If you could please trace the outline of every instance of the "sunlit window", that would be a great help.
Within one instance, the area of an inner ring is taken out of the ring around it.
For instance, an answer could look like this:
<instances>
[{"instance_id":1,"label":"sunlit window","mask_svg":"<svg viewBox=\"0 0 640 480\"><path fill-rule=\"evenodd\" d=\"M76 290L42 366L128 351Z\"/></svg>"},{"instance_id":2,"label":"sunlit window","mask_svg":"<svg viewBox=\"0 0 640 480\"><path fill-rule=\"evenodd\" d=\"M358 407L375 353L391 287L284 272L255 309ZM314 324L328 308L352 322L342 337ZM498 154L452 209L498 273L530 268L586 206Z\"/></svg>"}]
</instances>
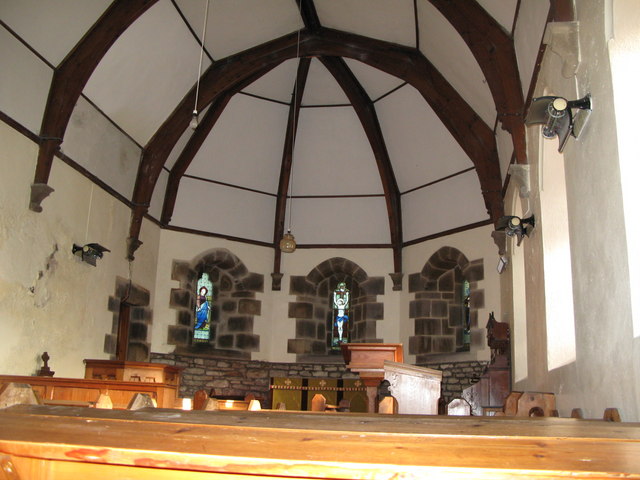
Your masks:
<instances>
[{"instance_id":1,"label":"sunlit window","mask_svg":"<svg viewBox=\"0 0 640 480\"><path fill-rule=\"evenodd\" d=\"M542 146L540 185L540 197L544 259L544 272L548 368L551 370L573 362L576 358L575 331L572 277L564 162L563 156L552 143L543 141Z\"/></svg>"}]
</instances>

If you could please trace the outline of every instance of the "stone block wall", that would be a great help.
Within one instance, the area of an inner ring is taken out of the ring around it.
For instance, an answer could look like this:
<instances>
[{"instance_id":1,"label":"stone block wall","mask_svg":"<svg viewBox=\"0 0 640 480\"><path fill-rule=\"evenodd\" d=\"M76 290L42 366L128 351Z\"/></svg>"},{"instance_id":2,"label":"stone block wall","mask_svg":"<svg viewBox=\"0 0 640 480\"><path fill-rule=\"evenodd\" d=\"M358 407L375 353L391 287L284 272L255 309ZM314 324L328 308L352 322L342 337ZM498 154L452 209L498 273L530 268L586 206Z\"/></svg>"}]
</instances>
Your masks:
<instances>
[{"instance_id":1,"label":"stone block wall","mask_svg":"<svg viewBox=\"0 0 640 480\"><path fill-rule=\"evenodd\" d=\"M253 351L260 351L260 337L253 333L255 317L261 314L261 301L256 298L256 294L264 291L264 275L249 272L244 263L226 249L216 249L203 254L191 262L174 261L172 268L172 279L180 282L180 287L172 289L170 297L170 305L176 312L176 323L168 328L168 343L176 346L176 352L215 355L237 358L249 359ZM214 301L211 307L210 341L193 343L193 332L196 300L195 299L197 281L202 273L207 273L214 285Z\"/></svg>"},{"instance_id":2,"label":"stone block wall","mask_svg":"<svg viewBox=\"0 0 640 480\"><path fill-rule=\"evenodd\" d=\"M452 354L475 347L481 348L483 341L482 331L478 327L478 309L484 308L484 291L478 288L478 281L484 279L483 260L468 261L463 253L452 247L441 247L427 262L421 272L409 275L409 291L416 295L410 303L409 317L414 319L414 335L409 338L409 353L416 355L416 364L426 364L433 355ZM471 345L465 345L464 340L462 285L465 280L469 281L471 291L469 309L471 328Z\"/></svg>"},{"instance_id":3,"label":"stone block wall","mask_svg":"<svg viewBox=\"0 0 640 480\"><path fill-rule=\"evenodd\" d=\"M471 362L457 362L437 363L419 364L422 366L442 371L443 375L441 387L441 403L447 404L455 398L462 398L462 391L466 388L478 382L478 381L488 366L488 362L481 362L473 361Z\"/></svg>"},{"instance_id":4,"label":"stone block wall","mask_svg":"<svg viewBox=\"0 0 640 480\"><path fill-rule=\"evenodd\" d=\"M312 378L358 378L358 376L346 369L344 364L328 363L324 364L312 363L277 363L261 361L250 361L239 359L204 357L189 355L151 353L151 361L182 367L181 385L179 396L184 397L192 397L197 390L203 389L219 397L244 397L250 393L260 400L263 408L270 408L270 378L275 377ZM418 365L443 371L441 396L443 402L449 403L453 398L460 398L463 390L474 383L476 383L487 367L487 362L449 362Z\"/></svg>"},{"instance_id":5,"label":"stone block wall","mask_svg":"<svg viewBox=\"0 0 640 480\"><path fill-rule=\"evenodd\" d=\"M150 302L150 295L149 291L121 277L117 277L114 295L110 296L107 309L113 314L111 333L105 334L104 352L110 354L111 359L115 359L117 352L117 342L120 319L121 304L126 303L129 307L129 326L127 352L127 360L145 362L149 360L150 350L150 344L148 340L148 335L152 321L152 311L149 306Z\"/></svg>"},{"instance_id":6,"label":"stone block wall","mask_svg":"<svg viewBox=\"0 0 640 480\"><path fill-rule=\"evenodd\" d=\"M260 400L263 408L271 408L270 401L270 381L271 377L320 378L358 378L358 376L345 369L343 364L278 363L237 359L206 357L201 357L190 355L151 353L151 361L176 366L183 368L181 378L180 397L192 397L197 390L203 389L218 397L244 397L251 394Z\"/></svg>"},{"instance_id":7,"label":"stone block wall","mask_svg":"<svg viewBox=\"0 0 640 480\"><path fill-rule=\"evenodd\" d=\"M295 338L288 340L288 353L295 353L302 362L306 357L330 354L330 339L333 322L332 293L340 282L345 282L350 291L349 341L355 343L383 341L376 336L376 322L384 319L384 304L377 301L377 295L384 294L384 277L369 277L363 269L349 259L335 257L318 264L307 276L292 276L290 282L290 294L295 295L297 299L289 304L288 314L296 323Z\"/></svg>"}]
</instances>

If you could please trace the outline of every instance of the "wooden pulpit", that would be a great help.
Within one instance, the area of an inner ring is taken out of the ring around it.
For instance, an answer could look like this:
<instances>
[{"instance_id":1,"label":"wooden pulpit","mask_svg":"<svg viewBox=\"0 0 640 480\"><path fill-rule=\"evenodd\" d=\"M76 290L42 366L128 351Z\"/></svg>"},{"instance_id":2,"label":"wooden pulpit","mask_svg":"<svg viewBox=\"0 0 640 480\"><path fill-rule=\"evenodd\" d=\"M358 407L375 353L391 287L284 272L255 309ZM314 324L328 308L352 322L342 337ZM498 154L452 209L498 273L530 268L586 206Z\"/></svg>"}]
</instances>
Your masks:
<instances>
[{"instance_id":1,"label":"wooden pulpit","mask_svg":"<svg viewBox=\"0 0 640 480\"><path fill-rule=\"evenodd\" d=\"M367 388L368 412L375 412L376 404L377 387L384 378L385 374L384 365L385 361L399 362L403 362L403 349L402 344L362 343L350 343L340 345L347 369L358 374Z\"/></svg>"}]
</instances>

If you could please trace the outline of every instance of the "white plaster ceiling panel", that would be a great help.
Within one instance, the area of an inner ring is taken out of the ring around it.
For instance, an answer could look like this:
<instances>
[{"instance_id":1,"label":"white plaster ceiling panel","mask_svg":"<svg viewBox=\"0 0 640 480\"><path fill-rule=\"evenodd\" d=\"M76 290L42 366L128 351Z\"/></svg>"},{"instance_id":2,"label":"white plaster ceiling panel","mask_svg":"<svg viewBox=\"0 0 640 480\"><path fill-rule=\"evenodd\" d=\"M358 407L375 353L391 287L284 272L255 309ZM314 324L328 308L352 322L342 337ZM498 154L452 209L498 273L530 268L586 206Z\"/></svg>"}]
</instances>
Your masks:
<instances>
[{"instance_id":1,"label":"white plaster ceiling panel","mask_svg":"<svg viewBox=\"0 0 640 480\"><path fill-rule=\"evenodd\" d=\"M320 199L294 198L292 202L291 219L291 230L299 244L386 244L390 243L389 223L385 200L382 196L371 198L326 198ZM287 213L285 228L287 228L289 217Z\"/></svg>"},{"instance_id":2,"label":"white plaster ceiling panel","mask_svg":"<svg viewBox=\"0 0 640 480\"><path fill-rule=\"evenodd\" d=\"M366 64L356 60L345 58L345 61L350 69L369 96L372 101L376 100L404 83L404 81L383 71L373 68Z\"/></svg>"},{"instance_id":3,"label":"white plaster ceiling panel","mask_svg":"<svg viewBox=\"0 0 640 480\"><path fill-rule=\"evenodd\" d=\"M110 4L112 0L58 0L54 1L32 0L1 0L0 5L0 18L15 32L54 66L58 65L102 14Z\"/></svg>"},{"instance_id":4,"label":"white plaster ceiling panel","mask_svg":"<svg viewBox=\"0 0 640 480\"><path fill-rule=\"evenodd\" d=\"M304 28L295 0L177 0L177 4L199 39L201 39L204 26L204 14L207 1L209 5L205 45L208 52L217 60L237 53L300 29Z\"/></svg>"},{"instance_id":5,"label":"white plaster ceiling panel","mask_svg":"<svg viewBox=\"0 0 640 480\"><path fill-rule=\"evenodd\" d=\"M516 22L516 27L514 33L514 43L519 71L524 95L526 99L535 66L540 46L545 30L549 8L549 2L538 0L522 0L518 12L518 18L524 18L524 21Z\"/></svg>"},{"instance_id":6,"label":"white plaster ceiling panel","mask_svg":"<svg viewBox=\"0 0 640 480\"><path fill-rule=\"evenodd\" d=\"M310 64L309 72L302 101L302 105L337 105L350 103L345 93L332 75L319 60L313 59Z\"/></svg>"},{"instance_id":7,"label":"white plaster ceiling panel","mask_svg":"<svg viewBox=\"0 0 640 480\"><path fill-rule=\"evenodd\" d=\"M489 219L485 206L476 172L470 171L438 183L402 196L402 216L404 241L409 241ZM441 207L446 204L446 208Z\"/></svg>"},{"instance_id":8,"label":"white plaster ceiling panel","mask_svg":"<svg viewBox=\"0 0 640 480\"><path fill-rule=\"evenodd\" d=\"M126 198L131 198L138 169L141 151L139 146L119 130L100 112L84 98L80 97L74 109L67 128L62 146L64 153Z\"/></svg>"},{"instance_id":9,"label":"white plaster ceiling panel","mask_svg":"<svg viewBox=\"0 0 640 480\"><path fill-rule=\"evenodd\" d=\"M198 75L199 51L197 43L169 0L161 0L129 27L107 53L92 75L85 88L84 93L140 144L144 145L195 83ZM203 62L203 71L208 67L207 58Z\"/></svg>"},{"instance_id":10,"label":"white plaster ceiling panel","mask_svg":"<svg viewBox=\"0 0 640 480\"><path fill-rule=\"evenodd\" d=\"M299 59L291 59L282 63L258 79L243 90L243 92L276 101L287 103L291 102Z\"/></svg>"},{"instance_id":11,"label":"white plaster ceiling panel","mask_svg":"<svg viewBox=\"0 0 640 480\"><path fill-rule=\"evenodd\" d=\"M513 27L515 15L517 8L518 0L476 0L506 31L506 32L511 33Z\"/></svg>"},{"instance_id":12,"label":"white plaster ceiling panel","mask_svg":"<svg viewBox=\"0 0 640 480\"><path fill-rule=\"evenodd\" d=\"M496 117L495 104L483 73L475 58L462 38L448 21L429 1L420 1L418 5L418 15L420 30L420 50L479 116L492 128Z\"/></svg>"},{"instance_id":13,"label":"white plaster ceiling panel","mask_svg":"<svg viewBox=\"0 0 640 480\"><path fill-rule=\"evenodd\" d=\"M158 177L155 188L153 192L149 208L149 214L157 220L160 220L165 197L165 194L168 181L169 173L163 169Z\"/></svg>"},{"instance_id":14,"label":"white plaster ceiling panel","mask_svg":"<svg viewBox=\"0 0 640 480\"><path fill-rule=\"evenodd\" d=\"M408 46L416 47L415 31L415 20L413 0L323 0L316 0L315 4L320 22L324 27L332 28Z\"/></svg>"},{"instance_id":15,"label":"white plaster ceiling panel","mask_svg":"<svg viewBox=\"0 0 640 480\"><path fill-rule=\"evenodd\" d=\"M280 104L244 95L235 95L232 99L196 155L186 173L195 176L271 193L277 193L278 184L287 123L288 107Z\"/></svg>"},{"instance_id":16,"label":"white plaster ceiling panel","mask_svg":"<svg viewBox=\"0 0 640 480\"><path fill-rule=\"evenodd\" d=\"M417 90L409 85L406 85L376 103L376 109L398 185L401 192L435 181L473 166L472 162L439 119L435 113Z\"/></svg>"},{"instance_id":17,"label":"white plaster ceiling panel","mask_svg":"<svg viewBox=\"0 0 640 480\"><path fill-rule=\"evenodd\" d=\"M350 107L328 107L324 108L302 108L299 123L299 128L294 151L292 189L294 195L328 195L375 194L383 192L376 162L369 142L354 110Z\"/></svg>"},{"instance_id":18,"label":"white plaster ceiling panel","mask_svg":"<svg viewBox=\"0 0 640 480\"><path fill-rule=\"evenodd\" d=\"M0 110L35 133L39 134L53 72L51 68L45 64L4 28L0 28L0 59L8 64L7 59L11 59L11 68L0 68Z\"/></svg>"},{"instance_id":19,"label":"white plaster ceiling panel","mask_svg":"<svg viewBox=\"0 0 640 480\"><path fill-rule=\"evenodd\" d=\"M171 223L173 226L233 236L248 239L267 242L272 242L274 225L276 197L185 177L181 181Z\"/></svg>"}]
</instances>

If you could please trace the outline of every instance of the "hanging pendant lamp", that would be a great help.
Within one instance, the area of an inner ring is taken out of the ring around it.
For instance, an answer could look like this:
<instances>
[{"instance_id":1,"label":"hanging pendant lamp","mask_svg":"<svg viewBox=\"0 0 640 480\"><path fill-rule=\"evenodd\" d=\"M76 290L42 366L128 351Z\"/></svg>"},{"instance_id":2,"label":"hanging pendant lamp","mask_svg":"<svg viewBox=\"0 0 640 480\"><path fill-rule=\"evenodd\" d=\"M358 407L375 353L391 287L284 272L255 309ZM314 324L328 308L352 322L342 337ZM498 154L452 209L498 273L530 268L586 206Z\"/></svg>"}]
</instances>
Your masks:
<instances>
[{"instance_id":1,"label":"hanging pendant lamp","mask_svg":"<svg viewBox=\"0 0 640 480\"><path fill-rule=\"evenodd\" d=\"M283 236L283 237L280 241L279 245L282 252L286 253L290 253L294 252L297 246L295 238L291 233L289 229Z\"/></svg>"},{"instance_id":2,"label":"hanging pendant lamp","mask_svg":"<svg viewBox=\"0 0 640 480\"><path fill-rule=\"evenodd\" d=\"M295 143L297 122L296 123L297 113L297 104L298 84L297 77L294 86L292 123L291 150L291 154L289 188L288 200L289 204L287 210L289 215L289 219L287 233L285 233L279 243L280 250L284 253L291 253L295 251L297 246L294 235L291 232L292 204L293 198L292 194L293 178L293 159ZM300 55L300 30L298 30L297 45L296 57L299 63Z\"/></svg>"}]
</instances>

